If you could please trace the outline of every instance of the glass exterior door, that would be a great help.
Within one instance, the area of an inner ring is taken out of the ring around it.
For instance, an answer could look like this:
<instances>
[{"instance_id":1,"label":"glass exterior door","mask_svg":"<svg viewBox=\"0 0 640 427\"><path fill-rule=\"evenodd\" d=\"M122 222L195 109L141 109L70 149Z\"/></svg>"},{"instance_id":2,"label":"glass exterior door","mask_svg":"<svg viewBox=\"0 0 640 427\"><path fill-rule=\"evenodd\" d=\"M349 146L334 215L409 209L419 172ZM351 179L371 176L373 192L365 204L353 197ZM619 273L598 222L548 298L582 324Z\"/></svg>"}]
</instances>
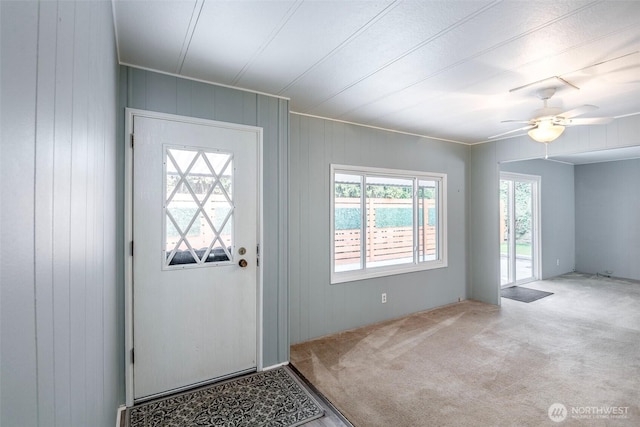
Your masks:
<instances>
[{"instance_id":1,"label":"glass exterior door","mask_svg":"<svg viewBox=\"0 0 640 427\"><path fill-rule=\"evenodd\" d=\"M500 234L501 286L508 286L538 279L538 261L537 257L538 241L538 215L537 210L539 189L539 177L525 175L501 173L500 186Z\"/></svg>"}]
</instances>

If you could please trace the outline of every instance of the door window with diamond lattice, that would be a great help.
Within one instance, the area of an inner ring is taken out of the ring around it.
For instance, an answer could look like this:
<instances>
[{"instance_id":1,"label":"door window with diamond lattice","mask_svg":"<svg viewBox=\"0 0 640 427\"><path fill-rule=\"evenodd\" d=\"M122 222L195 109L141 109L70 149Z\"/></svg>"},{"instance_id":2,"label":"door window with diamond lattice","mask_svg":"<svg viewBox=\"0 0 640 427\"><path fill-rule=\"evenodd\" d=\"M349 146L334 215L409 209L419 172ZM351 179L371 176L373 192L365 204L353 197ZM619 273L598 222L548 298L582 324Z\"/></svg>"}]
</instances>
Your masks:
<instances>
[{"instance_id":1,"label":"door window with diamond lattice","mask_svg":"<svg viewBox=\"0 0 640 427\"><path fill-rule=\"evenodd\" d=\"M165 197L164 210L164 268L181 268L187 266L210 266L222 263L227 264L232 261L234 204L233 199L233 155L225 152L201 150L190 148L165 147L164 164L165 171L164 178Z\"/></svg>"}]
</instances>

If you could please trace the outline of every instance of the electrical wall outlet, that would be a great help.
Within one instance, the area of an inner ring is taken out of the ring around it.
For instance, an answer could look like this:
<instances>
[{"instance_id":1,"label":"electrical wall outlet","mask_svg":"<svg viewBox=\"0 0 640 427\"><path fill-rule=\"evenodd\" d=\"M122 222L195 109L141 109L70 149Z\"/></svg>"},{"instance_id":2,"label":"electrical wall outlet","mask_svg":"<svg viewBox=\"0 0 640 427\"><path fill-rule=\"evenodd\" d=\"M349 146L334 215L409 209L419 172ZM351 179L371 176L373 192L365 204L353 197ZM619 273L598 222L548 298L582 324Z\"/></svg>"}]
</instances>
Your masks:
<instances>
[{"instance_id":1,"label":"electrical wall outlet","mask_svg":"<svg viewBox=\"0 0 640 427\"><path fill-rule=\"evenodd\" d=\"M560 260L558 258L557 260L557 266L561 265L560 264Z\"/></svg>"},{"instance_id":2,"label":"electrical wall outlet","mask_svg":"<svg viewBox=\"0 0 640 427\"><path fill-rule=\"evenodd\" d=\"M382 293L381 296L381 303L383 303L383 304L387 302L387 295L386 293Z\"/></svg>"}]
</instances>

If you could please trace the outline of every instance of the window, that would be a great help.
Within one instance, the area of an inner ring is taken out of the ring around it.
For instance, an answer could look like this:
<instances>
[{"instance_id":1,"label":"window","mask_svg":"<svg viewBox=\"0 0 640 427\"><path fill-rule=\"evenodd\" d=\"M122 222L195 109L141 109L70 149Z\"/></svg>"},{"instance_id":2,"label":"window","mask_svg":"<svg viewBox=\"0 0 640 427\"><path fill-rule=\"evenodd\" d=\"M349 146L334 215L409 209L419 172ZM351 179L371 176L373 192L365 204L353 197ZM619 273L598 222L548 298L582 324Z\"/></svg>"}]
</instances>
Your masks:
<instances>
[{"instance_id":1,"label":"window","mask_svg":"<svg viewBox=\"0 0 640 427\"><path fill-rule=\"evenodd\" d=\"M446 267L446 175L442 174L336 165L331 165L331 192L332 266L331 283L337 283L414 271Z\"/></svg>"},{"instance_id":2,"label":"window","mask_svg":"<svg viewBox=\"0 0 640 427\"><path fill-rule=\"evenodd\" d=\"M232 261L231 248L233 244L232 237L234 208L232 186L233 156L229 153L173 147L165 147L164 165L165 169L164 186L165 191L164 216L164 268L183 268L187 265L196 266L211 266Z\"/></svg>"}]
</instances>

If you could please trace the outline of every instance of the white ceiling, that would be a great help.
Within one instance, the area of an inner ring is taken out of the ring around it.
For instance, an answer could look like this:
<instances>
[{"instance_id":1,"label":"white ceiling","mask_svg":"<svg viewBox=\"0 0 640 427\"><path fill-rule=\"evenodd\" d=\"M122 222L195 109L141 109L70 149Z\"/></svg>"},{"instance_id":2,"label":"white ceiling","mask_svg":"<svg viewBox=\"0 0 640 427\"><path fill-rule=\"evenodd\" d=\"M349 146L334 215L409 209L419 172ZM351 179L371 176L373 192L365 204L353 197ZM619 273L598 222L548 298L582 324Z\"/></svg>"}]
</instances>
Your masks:
<instances>
[{"instance_id":1,"label":"white ceiling","mask_svg":"<svg viewBox=\"0 0 640 427\"><path fill-rule=\"evenodd\" d=\"M598 105L600 109L580 117L616 117L640 113L640 1L382 1L294 0L232 1L204 0L159 1L113 0L120 63L289 98L291 111L466 143L485 142L488 137L523 125L499 122L509 119L530 119L542 103L535 94L542 87L558 87L549 105L567 110L586 104ZM557 76L579 86L579 90L566 86ZM543 80L544 81L510 93L514 88Z\"/></svg>"},{"instance_id":2,"label":"white ceiling","mask_svg":"<svg viewBox=\"0 0 640 427\"><path fill-rule=\"evenodd\" d=\"M634 159L640 159L640 146L633 146L631 147L627 147L611 149L567 155L561 155L549 157L549 159L571 164L578 165L596 163Z\"/></svg>"}]
</instances>

